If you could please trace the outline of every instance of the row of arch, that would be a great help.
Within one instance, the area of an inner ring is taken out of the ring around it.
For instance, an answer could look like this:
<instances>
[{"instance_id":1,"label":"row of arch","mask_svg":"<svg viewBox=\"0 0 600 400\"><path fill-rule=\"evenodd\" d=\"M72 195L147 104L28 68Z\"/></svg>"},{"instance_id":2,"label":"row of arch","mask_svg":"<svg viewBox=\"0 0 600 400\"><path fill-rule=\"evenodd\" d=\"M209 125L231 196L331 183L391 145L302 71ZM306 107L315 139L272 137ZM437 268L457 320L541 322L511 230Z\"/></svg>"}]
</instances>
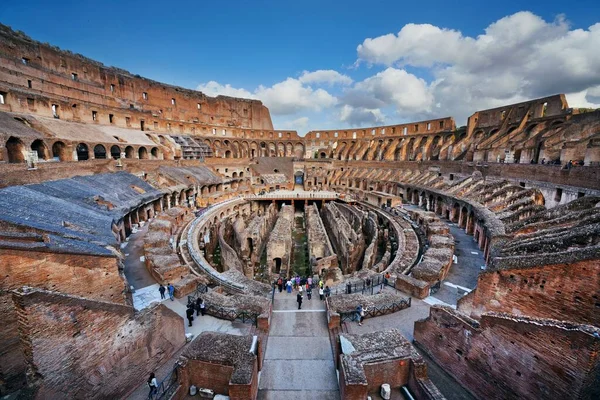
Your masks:
<instances>
[{"instance_id":1,"label":"row of arch","mask_svg":"<svg viewBox=\"0 0 600 400\"><path fill-rule=\"evenodd\" d=\"M409 161L432 160L444 160L450 158L452 151L452 147L456 141L454 135L441 135L404 138L395 138L371 140L367 141L337 141L334 146L330 146L326 149L322 149L317 153L318 158L331 158L339 160L388 161Z\"/></svg>"},{"instance_id":2,"label":"row of arch","mask_svg":"<svg viewBox=\"0 0 600 400\"><path fill-rule=\"evenodd\" d=\"M161 150L157 147L152 147L149 149L144 146L135 147L130 145L123 147L116 145L107 145L101 144L89 145L83 142L71 145L59 140L55 141L50 145L41 139L35 139L28 145L20 138L11 135L5 143L5 149L6 155L2 158L10 163L21 163L26 162L29 152L35 152L39 161L45 161L55 160L62 161L83 161L91 159L106 159L111 158L115 159L124 158L132 159L136 158L141 159L162 159L163 155Z\"/></svg>"},{"instance_id":3,"label":"row of arch","mask_svg":"<svg viewBox=\"0 0 600 400\"><path fill-rule=\"evenodd\" d=\"M206 138L203 142L212 148L215 157L226 158L244 158L267 157L291 157L304 158L305 154L305 144L299 141L280 141L276 142L270 141L242 141L226 139L224 140Z\"/></svg>"}]
</instances>

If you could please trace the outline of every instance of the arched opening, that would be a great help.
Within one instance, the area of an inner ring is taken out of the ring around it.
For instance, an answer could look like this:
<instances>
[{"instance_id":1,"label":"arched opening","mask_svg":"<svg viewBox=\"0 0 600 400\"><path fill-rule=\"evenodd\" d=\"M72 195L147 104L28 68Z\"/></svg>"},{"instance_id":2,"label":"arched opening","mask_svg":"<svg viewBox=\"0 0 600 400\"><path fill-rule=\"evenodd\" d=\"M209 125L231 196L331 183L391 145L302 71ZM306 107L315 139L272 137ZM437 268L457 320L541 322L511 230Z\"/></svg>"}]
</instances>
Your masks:
<instances>
[{"instance_id":1,"label":"arched opening","mask_svg":"<svg viewBox=\"0 0 600 400\"><path fill-rule=\"evenodd\" d=\"M106 150L104 146L100 144L99 144L94 147L94 158L97 159L106 159Z\"/></svg>"},{"instance_id":2,"label":"arched opening","mask_svg":"<svg viewBox=\"0 0 600 400\"><path fill-rule=\"evenodd\" d=\"M232 178L237 178L238 177L238 173L237 172L233 172L232 174Z\"/></svg>"},{"instance_id":3,"label":"arched opening","mask_svg":"<svg viewBox=\"0 0 600 400\"><path fill-rule=\"evenodd\" d=\"M252 254L254 249L253 246L253 242L252 238L247 238L247 247L250 255Z\"/></svg>"},{"instance_id":4,"label":"arched opening","mask_svg":"<svg viewBox=\"0 0 600 400\"><path fill-rule=\"evenodd\" d=\"M8 163L20 163L25 162L25 157L26 153L24 143L20 139L11 136L7 141L5 146L7 150L8 156Z\"/></svg>"},{"instance_id":5,"label":"arched opening","mask_svg":"<svg viewBox=\"0 0 600 400\"><path fill-rule=\"evenodd\" d=\"M131 146L127 146L125 149L125 157L128 158L134 158L134 148Z\"/></svg>"},{"instance_id":6,"label":"arched opening","mask_svg":"<svg viewBox=\"0 0 600 400\"><path fill-rule=\"evenodd\" d=\"M53 144L52 149L52 154L54 158L59 160L62 161L66 161L69 159L67 155L66 146L63 142L59 141L58 141Z\"/></svg>"},{"instance_id":7,"label":"arched opening","mask_svg":"<svg viewBox=\"0 0 600 400\"><path fill-rule=\"evenodd\" d=\"M151 150L151 154L153 159L155 159L159 158L159 149L157 147L153 147Z\"/></svg>"},{"instance_id":8,"label":"arched opening","mask_svg":"<svg viewBox=\"0 0 600 400\"><path fill-rule=\"evenodd\" d=\"M115 145L112 145L110 149L111 157L114 159L120 159L121 155L121 151L119 146Z\"/></svg>"},{"instance_id":9,"label":"arched opening","mask_svg":"<svg viewBox=\"0 0 600 400\"><path fill-rule=\"evenodd\" d=\"M279 274L281 270L281 266L282 262L281 258L278 257L273 259L273 269L272 273Z\"/></svg>"},{"instance_id":10,"label":"arched opening","mask_svg":"<svg viewBox=\"0 0 600 400\"><path fill-rule=\"evenodd\" d=\"M141 159L148 159L148 152L146 148L142 146L138 150L138 158Z\"/></svg>"},{"instance_id":11,"label":"arched opening","mask_svg":"<svg viewBox=\"0 0 600 400\"><path fill-rule=\"evenodd\" d=\"M50 159L50 154L48 149L46 145L41 139L36 139L31 145L31 150L36 152L39 160L46 160Z\"/></svg>"},{"instance_id":12,"label":"arched opening","mask_svg":"<svg viewBox=\"0 0 600 400\"><path fill-rule=\"evenodd\" d=\"M232 158L232 152L230 150L226 150L225 153L225 158Z\"/></svg>"},{"instance_id":13,"label":"arched opening","mask_svg":"<svg viewBox=\"0 0 600 400\"><path fill-rule=\"evenodd\" d=\"M325 152L321 152L320 154L320 158L326 158L326 153Z\"/></svg>"},{"instance_id":14,"label":"arched opening","mask_svg":"<svg viewBox=\"0 0 600 400\"><path fill-rule=\"evenodd\" d=\"M77 160L80 161L88 160L89 158L89 151L88 147L85 143L81 143L77 145L76 150L77 156Z\"/></svg>"}]
</instances>

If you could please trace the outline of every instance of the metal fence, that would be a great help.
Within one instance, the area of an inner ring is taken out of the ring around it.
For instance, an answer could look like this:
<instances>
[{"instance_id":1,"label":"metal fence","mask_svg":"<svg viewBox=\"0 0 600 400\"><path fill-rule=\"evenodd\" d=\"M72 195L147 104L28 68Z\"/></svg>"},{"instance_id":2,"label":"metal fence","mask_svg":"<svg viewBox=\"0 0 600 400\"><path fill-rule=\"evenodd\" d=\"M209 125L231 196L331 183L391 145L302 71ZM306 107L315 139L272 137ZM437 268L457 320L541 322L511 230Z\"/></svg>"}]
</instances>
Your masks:
<instances>
[{"instance_id":1,"label":"metal fence","mask_svg":"<svg viewBox=\"0 0 600 400\"><path fill-rule=\"evenodd\" d=\"M179 365L176 364L174 368L169 372L165 378L158 383L158 387L155 392L148 395L148 400L159 400L166 399L170 398L174 391L179 385L178 378L178 371Z\"/></svg>"},{"instance_id":2,"label":"metal fence","mask_svg":"<svg viewBox=\"0 0 600 400\"><path fill-rule=\"evenodd\" d=\"M390 287L397 291L391 279L387 279L384 275L377 275L377 276L367 279L361 281L349 282L342 286L337 286L331 289L331 295L337 295L357 293L372 295L380 292L386 287Z\"/></svg>"},{"instance_id":3,"label":"metal fence","mask_svg":"<svg viewBox=\"0 0 600 400\"><path fill-rule=\"evenodd\" d=\"M200 295L208 292L208 287L202 283L198 283L197 286L196 291L194 292L190 295L188 295L188 305L191 304L195 304L196 301Z\"/></svg>"},{"instance_id":4,"label":"metal fence","mask_svg":"<svg viewBox=\"0 0 600 400\"><path fill-rule=\"evenodd\" d=\"M365 312L364 318L368 318L380 316L385 315L399 311L411 307L411 298L407 298L396 302L368 308ZM358 321L359 316L357 311L352 311L348 312L340 312L340 324L344 322L353 321Z\"/></svg>"}]
</instances>

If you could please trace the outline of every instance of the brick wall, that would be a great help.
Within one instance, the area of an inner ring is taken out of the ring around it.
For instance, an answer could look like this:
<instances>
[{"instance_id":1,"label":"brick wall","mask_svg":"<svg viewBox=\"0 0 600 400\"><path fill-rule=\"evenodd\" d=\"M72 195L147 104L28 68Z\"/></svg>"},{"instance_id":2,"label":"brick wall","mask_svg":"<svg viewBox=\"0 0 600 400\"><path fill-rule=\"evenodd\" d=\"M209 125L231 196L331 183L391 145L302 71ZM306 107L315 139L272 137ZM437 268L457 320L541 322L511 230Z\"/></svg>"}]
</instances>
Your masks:
<instances>
[{"instance_id":1,"label":"brick wall","mask_svg":"<svg viewBox=\"0 0 600 400\"><path fill-rule=\"evenodd\" d=\"M68 254L2 249L0 256L0 274L3 278L0 284L0 289L15 289L25 285L38 288L99 300L123 304L131 304L126 288L125 280L118 268L118 261L116 257L103 257L87 255Z\"/></svg>"},{"instance_id":2,"label":"brick wall","mask_svg":"<svg viewBox=\"0 0 600 400\"><path fill-rule=\"evenodd\" d=\"M546 265L542 267L487 271L479 275L477 287L468 300L459 302L459 308L462 312L476 316L488 311L530 316L540 318L549 318L572 321L600 326L600 260L591 260L569 264Z\"/></svg>"},{"instance_id":3,"label":"brick wall","mask_svg":"<svg viewBox=\"0 0 600 400\"><path fill-rule=\"evenodd\" d=\"M9 393L22 387L25 383L26 364L22 352L19 335L17 321L17 314L14 308L11 294L0 290L0 315L2 315L2 324L0 324L0 394Z\"/></svg>"},{"instance_id":4,"label":"brick wall","mask_svg":"<svg viewBox=\"0 0 600 400\"><path fill-rule=\"evenodd\" d=\"M480 325L451 309L435 306L430 309L430 315L427 319L415 322L415 343L422 348L440 365L480 399L544 399L548 398L591 399L600 397L600 382L598 376L600 341L584 328L551 320L536 320L498 315L483 315Z\"/></svg>"},{"instance_id":5,"label":"brick wall","mask_svg":"<svg viewBox=\"0 0 600 400\"><path fill-rule=\"evenodd\" d=\"M136 314L131 307L37 290L14 292L13 297L19 317L19 329L30 376L39 386L37 397L57 399L77 398L100 399L124 397L145 381L150 373L165 362L185 343L183 319L163 305L157 305Z\"/></svg>"}]
</instances>

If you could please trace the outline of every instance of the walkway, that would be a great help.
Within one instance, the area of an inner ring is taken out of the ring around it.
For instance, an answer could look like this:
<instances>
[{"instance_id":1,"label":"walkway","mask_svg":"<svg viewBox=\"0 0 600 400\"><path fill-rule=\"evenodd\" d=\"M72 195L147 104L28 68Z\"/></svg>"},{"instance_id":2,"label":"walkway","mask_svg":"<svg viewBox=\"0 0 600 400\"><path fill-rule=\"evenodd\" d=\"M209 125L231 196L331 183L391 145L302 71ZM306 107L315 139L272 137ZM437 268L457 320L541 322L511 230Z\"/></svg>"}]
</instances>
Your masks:
<instances>
[{"instance_id":1,"label":"walkway","mask_svg":"<svg viewBox=\"0 0 600 400\"><path fill-rule=\"evenodd\" d=\"M265 358L259 381L258 400L288 399L303 400L319 399L324 400L339 400L339 393L336 372L330 342L324 303L314 296L311 302L307 300L305 294L302 310L297 310L296 293L289 294L276 292L270 330Z\"/></svg>"}]
</instances>

